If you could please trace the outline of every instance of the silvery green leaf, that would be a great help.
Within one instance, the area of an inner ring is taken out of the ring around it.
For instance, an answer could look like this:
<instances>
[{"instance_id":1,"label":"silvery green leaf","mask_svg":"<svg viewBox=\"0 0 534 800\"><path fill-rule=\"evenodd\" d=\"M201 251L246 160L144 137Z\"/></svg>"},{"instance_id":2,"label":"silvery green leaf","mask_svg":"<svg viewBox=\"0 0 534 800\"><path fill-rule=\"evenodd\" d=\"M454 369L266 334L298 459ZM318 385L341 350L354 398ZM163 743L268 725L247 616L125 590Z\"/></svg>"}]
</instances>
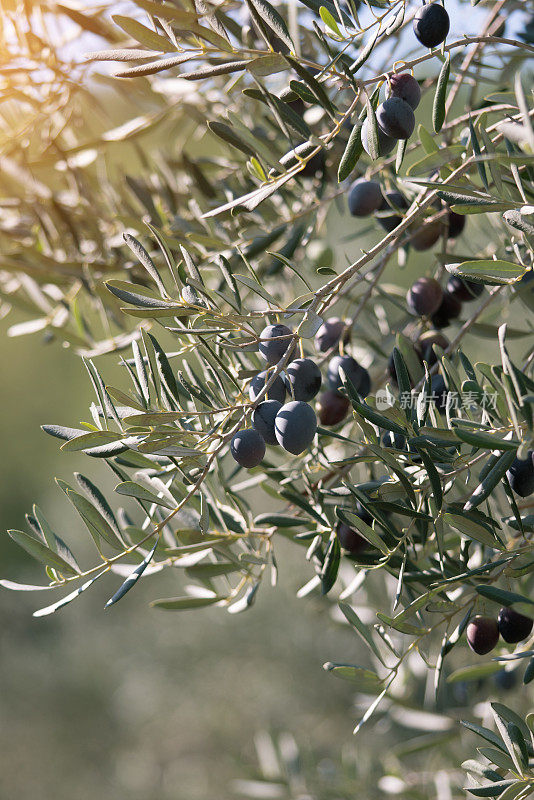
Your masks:
<instances>
[{"instance_id":1,"label":"silvery green leaf","mask_svg":"<svg viewBox=\"0 0 534 800\"><path fill-rule=\"evenodd\" d=\"M80 572L58 554L52 550L46 545L29 534L23 531L13 530L9 530L8 533L11 539L34 558L43 564L52 567L62 573L69 575L78 575Z\"/></svg>"},{"instance_id":2,"label":"silvery green leaf","mask_svg":"<svg viewBox=\"0 0 534 800\"><path fill-rule=\"evenodd\" d=\"M375 673L370 670L357 666L327 662L322 666L326 671L331 672L337 677L341 678L355 684L356 690L369 694L378 694L383 687L383 682Z\"/></svg>"},{"instance_id":3,"label":"silvery green leaf","mask_svg":"<svg viewBox=\"0 0 534 800\"><path fill-rule=\"evenodd\" d=\"M155 553L159 540L159 538L150 551L140 564L134 569L117 591L106 603L105 608L107 608L116 603L131 589L145 571Z\"/></svg>"},{"instance_id":4,"label":"silvery green leaf","mask_svg":"<svg viewBox=\"0 0 534 800\"><path fill-rule=\"evenodd\" d=\"M273 5L267 0L246 0L250 8L253 9L260 18L272 31L290 50L294 50L294 45L288 31L285 21Z\"/></svg>"},{"instance_id":5,"label":"silvery green leaf","mask_svg":"<svg viewBox=\"0 0 534 800\"><path fill-rule=\"evenodd\" d=\"M215 604L225 598L215 595L207 597L203 597L187 596L171 598L164 598L151 601L150 606L158 609L174 611L179 611L200 608Z\"/></svg>"},{"instance_id":6,"label":"silvery green leaf","mask_svg":"<svg viewBox=\"0 0 534 800\"><path fill-rule=\"evenodd\" d=\"M307 339L313 338L323 323L323 318L319 316L310 310L305 315L302 321L298 327L297 332L302 338Z\"/></svg>"},{"instance_id":7,"label":"silvery green leaf","mask_svg":"<svg viewBox=\"0 0 534 800\"><path fill-rule=\"evenodd\" d=\"M450 71L450 54L448 54L444 62L439 75L434 98L433 109L433 124L434 130L437 134L441 129L445 120L446 109L445 100Z\"/></svg>"},{"instance_id":8,"label":"silvery green leaf","mask_svg":"<svg viewBox=\"0 0 534 800\"><path fill-rule=\"evenodd\" d=\"M158 505L170 509L174 508L174 505L164 498L160 497L145 487L138 484L133 481L125 481L115 486L115 491L119 494L134 497L140 500Z\"/></svg>"},{"instance_id":9,"label":"silvery green leaf","mask_svg":"<svg viewBox=\"0 0 534 800\"><path fill-rule=\"evenodd\" d=\"M103 575L107 573L107 568L94 577L83 583L73 591L58 601L33 613L33 617L39 617L48 616L71 602L87 589Z\"/></svg>"},{"instance_id":10,"label":"silvery green leaf","mask_svg":"<svg viewBox=\"0 0 534 800\"><path fill-rule=\"evenodd\" d=\"M487 284L498 285L513 283L518 280L525 274L526 268L521 265L506 261L487 259L479 259L456 264L445 264L447 271L454 275L470 280Z\"/></svg>"}]
</instances>

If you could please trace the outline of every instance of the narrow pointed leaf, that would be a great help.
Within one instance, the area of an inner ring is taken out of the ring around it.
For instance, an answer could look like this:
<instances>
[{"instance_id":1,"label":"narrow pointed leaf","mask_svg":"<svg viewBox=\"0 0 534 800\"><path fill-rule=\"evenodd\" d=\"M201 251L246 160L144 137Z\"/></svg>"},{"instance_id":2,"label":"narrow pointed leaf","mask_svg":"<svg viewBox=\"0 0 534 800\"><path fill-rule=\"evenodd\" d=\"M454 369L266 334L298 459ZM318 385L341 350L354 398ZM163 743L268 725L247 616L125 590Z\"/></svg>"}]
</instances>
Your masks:
<instances>
[{"instance_id":1,"label":"narrow pointed leaf","mask_svg":"<svg viewBox=\"0 0 534 800\"><path fill-rule=\"evenodd\" d=\"M151 550L144 559L133 571L126 579L117 591L107 602L105 606L106 609L120 600L135 584L143 573L153 557L159 542L159 538Z\"/></svg>"},{"instance_id":2,"label":"narrow pointed leaf","mask_svg":"<svg viewBox=\"0 0 534 800\"><path fill-rule=\"evenodd\" d=\"M60 600L48 606L34 612L33 617L40 617L47 616L51 614L70 603L93 584L97 580L103 575L107 573L107 568L94 577L87 581L72 592L64 597Z\"/></svg>"},{"instance_id":3,"label":"narrow pointed leaf","mask_svg":"<svg viewBox=\"0 0 534 800\"><path fill-rule=\"evenodd\" d=\"M252 8L261 19L276 35L280 39L284 42L290 50L294 50L294 45L284 20L276 9L266 0L247 0L247 4Z\"/></svg>"},{"instance_id":4,"label":"narrow pointed leaf","mask_svg":"<svg viewBox=\"0 0 534 800\"><path fill-rule=\"evenodd\" d=\"M219 596L215 596L203 597L187 596L171 598L164 598L153 601L150 604L151 607L165 610L176 611L180 611L205 607L218 602L224 598Z\"/></svg>"},{"instance_id":5,"label":"narrow pointed leaf","mask_svg":"<svg viewBox=\"0 0 534 800\"><path fill-rule=\"evenodd\" d=\"M354 126L352 130L343 155L339 164L338 173L338 183L340 183L348 177L354 169L363 151L363 146L361 138L361 132L362 122L358 121Z\"/></svg>"},{"instance_id":6,"label":"narrow pointed leaf","mask_svg":"<svg viewBox=\"0 0 534 800\"><path fill-rule=\"evenodd\" d=\"M441 129L445 120L446 109L445 100L450 71L450 53L446 59L441 69L437 84L433 106L433 122L434 130L437 134Z\"/></svg>"},{"instance_id":7,"label":"narrow pointed leaf","mask_svg":"<svg viewBox=\"0 0 534 800\"><path fill-rule=\"evenodd\" d=\"M125 481L115 486L115 491L119 494L132 497L170 509L175 508L167 499L159 497L148 489L132 481Z\"/></svg>"},{"instance_id":8,"label":"narrow pointed leaf","mask_svg":"<svg viewBox=\"0 0 534 800\"><path fill-rule=\"evenodd\" d=\"M73 490L69 486L58 481L61 487L87 527L97 544L102 539L115 549L122 549L123 546L113 529L107 521L93 505L84 496Z\"/></svg>"},{"instance_id":9,"label":"narrow pointed leaf","mask_svg":"<svg viewBox=\"0 0 534 800\"><path fill-rule=\"evenodd\" d=\"M15 530L9 530L8 533L12 540L26 551L30 555L38 561L47 566L50 566L57 570L61 573L69 575L77 575L78 571L75 568L47 546L26 532Z\"/></svg>"}]
</instances>

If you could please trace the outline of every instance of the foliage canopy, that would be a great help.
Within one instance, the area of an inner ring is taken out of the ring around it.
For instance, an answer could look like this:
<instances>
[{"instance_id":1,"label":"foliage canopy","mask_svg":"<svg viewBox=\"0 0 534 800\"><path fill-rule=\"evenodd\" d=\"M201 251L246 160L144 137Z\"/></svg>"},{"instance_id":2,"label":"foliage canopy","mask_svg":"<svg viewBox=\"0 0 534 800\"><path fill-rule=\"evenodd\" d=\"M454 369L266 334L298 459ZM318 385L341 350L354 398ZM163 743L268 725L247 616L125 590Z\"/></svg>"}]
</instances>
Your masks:
<instances>
[{"instance_id":1,"label":"foliage canopy","mask_svg":"<svg viewBox=\"0 0 534 800\"><path fill-rule=\"evenodd\" d=\"M3 77L0 292L4 310L20 309L27 318L10 328L11 336L37 333L75 349L87 369L94 393L89 420L75 428L70 420L42 426L68 450L101 460L117 481L112 497L79 472L72 483L57 482L93 539L97 563L83 566L36 506L27 517L28 529L8 532L45 569L47 583L33 586L1 580L7 590L60 590L60 597L34 613L38 617L55 613L111 572L118 586L105 608L118 603L140 578L166 570L176 575L177 595L153 600L154 609L177 611L214 605L236 614L253 605L264 580L277 581L276 541L282 535L300 547L313 575L298 596L321 595L335 622L349 625L368 651L366 665L325 663L332 676L348 680L365 703L354 732L390 704L414 699L424 664L426 704L442 716L455 706L455 687L504 671L529 683L534 676L532 640L500 644L484 659L462 647L475 614L496 618L499 606L534 619L532 534L533 360L534 129L532 125L532 7L521 1L447 4L451 31L431 50L420 45L420 5L402 0L269 2L133 0L128 17L107 8L44 3L6 8L3 46L11 65ZM228 446L282 377L290 401L297 382L286 378L295 355L315 360L345 413L333 424L321 421L309 447L270 446L250 474L232 460ZM534 792L532 720L493 702L494 729L463 723L486 743L464 766L471 795L514 800ZM414 267L439 282L436 306L419 311L403 277ZM260 353L266 325L289 325L289 342L267 366ZM396 76L408 72L418 81L412 106L395 95ZM125 379L117 386L108 384L105 357L119 359ZM354 196L353 220L346 211L349 184L362 177L369 194ZM324 323L335 315L344 321L333 340L323 347ZM342 524L360 539L357 548L339 535ZM439 746L449 727L428 737L423 746ZM96 36L100 49L79 60ZM267 367L268 371L250 394L250 382ZM331 229L346 237L333 243ZM352 242L359 256L347 257Z\"/></svg>"}]
</instances>

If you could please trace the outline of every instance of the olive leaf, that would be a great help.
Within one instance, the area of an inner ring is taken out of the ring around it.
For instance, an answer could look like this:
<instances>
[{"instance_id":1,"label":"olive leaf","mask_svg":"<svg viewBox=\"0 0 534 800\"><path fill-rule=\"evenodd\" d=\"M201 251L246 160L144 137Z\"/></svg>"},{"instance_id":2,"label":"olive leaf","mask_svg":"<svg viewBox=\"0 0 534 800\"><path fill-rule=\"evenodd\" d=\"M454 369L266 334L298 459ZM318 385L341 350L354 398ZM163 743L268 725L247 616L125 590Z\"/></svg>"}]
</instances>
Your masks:
<instances>
[{"instance_id":1,"label":"olive leaf","mask_svg":"<svg viewBox=\"0 0 534 800\"><path fill-rule=\"evenodd\" d=\"M363 147L361 139L361 132L362 122L358 121L353 127L344 152L339 164L338 171L338 183L340 183L348 177L354 169L363 151Z\"/></svg>"},{"instance_id":2,"label":"olive leaf","mask_svg":"<svg viewBox=\"0 0 534 800\"><path fill-rule=\"evenodd\" d=\"M447 271L462 278L493 285L503 285L515 282L525 274L525 267L521 265L506 261L498 260L473 260L455 264L453 263L445 264Z\"/></svg>"},{"instance_id":3,"label":"olive leaf","mask_svg":"<svg viewBox=\"0 0 534 800\"><path fill-rule=\"evenodd\" d=\"M53 550L45 544L24 531L13 530L9 530L8 533L11 539L34 558L43 564L52 567L61 573L69 575L75 575L79 574L79 570L70 563L71 559L67 561L57 552Z\"/></svg>"},{"instance_id":4,"label":"olive leaf","mask_svg":"<svg viewBox=\"0 0 534 800\"><path fill-rule=\"evenodd\" d=\"M284 42L290 50L294 50L294 45L290 36L285 22L274 6L266 0L246 0L248 6L260 19L264 23L276 34L276 36Z\"/></svg>"},{"instance_id":5,"label":"olive leaf","mask_svg":"<svg viewBox=\"0 0 534 800\"><path fill-rule=\"evenodd\" d=\"M446 109L445 100L450 72L450 52L446 58L441 69L437 84L434 98L432 115L434 131L439 134L445 120Z\"/></svg>"}]
</instances>

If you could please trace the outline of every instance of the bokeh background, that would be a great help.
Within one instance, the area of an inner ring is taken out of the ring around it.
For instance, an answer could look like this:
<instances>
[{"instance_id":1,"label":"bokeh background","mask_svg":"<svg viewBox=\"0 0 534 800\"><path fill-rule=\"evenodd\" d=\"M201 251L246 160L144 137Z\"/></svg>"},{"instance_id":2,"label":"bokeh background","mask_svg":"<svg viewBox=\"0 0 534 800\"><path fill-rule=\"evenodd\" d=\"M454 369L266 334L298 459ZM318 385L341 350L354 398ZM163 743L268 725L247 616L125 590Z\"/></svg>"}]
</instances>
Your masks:
<instances>
[{"instance_id":1,"label":"bokeh background","mask_svg":"<svg viewBox=\"0 0 534 800\"><path fill-rule=\"evenodd\" d=\"M147 600L176 593L172 577L142 579L126 601L104 614L103 604L117 586L117 577L111 576L59 614L38 620L31 612L47 602L48 596L0 591L0 797L21 800L89 800L102 795L107 800L223 800L237 796L241 787L233 781L254 776L258 770L254 741L259 732L292 733L302 750L302 758L318 761L326 775L334 763L344 762L364 798L386 796L387 784L376 790L372 754L395 740L424 736L428 729L397 714L395 722L377 723L371 736L352 737L352 728L361 711L355 708L352 687L322 671L325 660L367 663L357 640L346 627L331 625L326 605L318 596L297 600L296 591L313 574L300 549L283 539L276 547L281 579L276 590L264 585L252 610L234 617L217 608L178 614L149 609ZM43 573L7 538L6 529L24 527L24 516L34 501L83 558L85 533L52 477L68 480L78 468L101 484L109 480L104 466L79 454L60 453L58 441L46 436L39 427L44 423L76 424L87 418L92 388L78 356L55 341L46 345L39 335L7 338L8 328L25 317L13 313L0 322L0 361L2 368L0 431L0 576L39 583ZM376 229L350 219L341 204L332 209L326 229L337 269L375 240ZM426 254L412 254L405 270L392 262L383 279L405 287L430 267ZM115 355L99 359L100 370L114 385L124 385ZM116 151L115 175L136 170L127 147ZM474 248L492 233L474 226L460 247ZM437 787L440 753L428 760L429 787ZM478 340L477 360L485 355ZM395 752L390 767L396 772ZM139 139L141 149L151 142Z\"/></svg>"}]
</instances>

